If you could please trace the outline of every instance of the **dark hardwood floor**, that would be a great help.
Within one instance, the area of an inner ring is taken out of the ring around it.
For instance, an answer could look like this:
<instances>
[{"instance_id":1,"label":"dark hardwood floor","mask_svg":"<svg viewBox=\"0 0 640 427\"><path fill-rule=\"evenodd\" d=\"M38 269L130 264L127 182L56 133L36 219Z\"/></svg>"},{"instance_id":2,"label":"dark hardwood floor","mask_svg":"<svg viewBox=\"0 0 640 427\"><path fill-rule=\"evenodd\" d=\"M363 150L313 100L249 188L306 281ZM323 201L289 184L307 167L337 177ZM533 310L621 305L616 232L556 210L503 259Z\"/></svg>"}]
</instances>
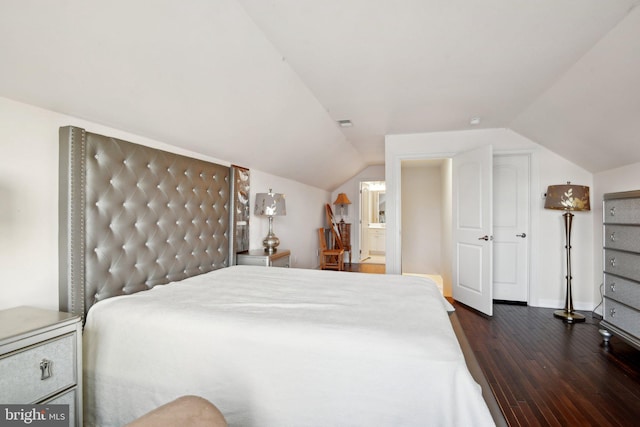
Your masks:
<instances>
[{"instance_id":1,"label":"dark hardwood floor","mask_svg":"<svg viewBox=\"0 0 640 427\"><path fill-rule=\"evenodd\" d=\"M587 322L569 325L553 317L554 310L514 305L494 304L494 317L489 319L460 304L455 303L457 315L475 355L510 426L627 426L640 425L640 352L614 336L609 347L604 347L598 330L598 319L585 312Z\"/></svg>"}]
</instances>

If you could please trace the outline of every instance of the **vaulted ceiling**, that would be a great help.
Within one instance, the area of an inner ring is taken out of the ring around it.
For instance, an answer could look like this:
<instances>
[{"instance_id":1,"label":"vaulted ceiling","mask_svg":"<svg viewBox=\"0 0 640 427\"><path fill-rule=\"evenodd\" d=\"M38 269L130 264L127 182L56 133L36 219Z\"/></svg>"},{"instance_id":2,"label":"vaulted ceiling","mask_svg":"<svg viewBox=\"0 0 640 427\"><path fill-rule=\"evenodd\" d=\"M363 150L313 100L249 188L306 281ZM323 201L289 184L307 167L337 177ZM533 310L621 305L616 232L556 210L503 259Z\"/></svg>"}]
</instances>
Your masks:
<instances>
[{"instance_id":1,"label":"vaulted ceiling","mask_svg":"<svg viewBox=\"0 0 640 427\"><path fill-rule=\"evenodd\" d=\"M508 127L543 145L594 173L640 161L640 8L633 9L640 0L315 0L111 0L3 0L0 4L0 95L158 140L224 160L330 190L369 165L384 163L384 135L391 134L469 129L471 117L481 118L478 127ZM353 127L340 128L335 121L351 119Z\"/></svg>"}]
</instances>

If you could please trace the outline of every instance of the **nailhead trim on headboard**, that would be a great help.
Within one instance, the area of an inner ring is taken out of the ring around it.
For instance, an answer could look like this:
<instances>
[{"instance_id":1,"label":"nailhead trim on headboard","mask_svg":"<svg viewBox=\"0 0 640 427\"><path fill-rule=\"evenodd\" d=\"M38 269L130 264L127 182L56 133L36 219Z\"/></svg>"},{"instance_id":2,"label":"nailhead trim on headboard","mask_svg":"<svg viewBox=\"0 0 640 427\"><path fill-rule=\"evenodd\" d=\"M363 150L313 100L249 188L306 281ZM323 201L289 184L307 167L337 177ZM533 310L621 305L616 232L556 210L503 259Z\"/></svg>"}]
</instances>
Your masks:
<instances>
[{"instance_id":1,"label":"nailhead trim on headboard","mask_svg":"<svg viewBox=\"0 0 640 427\"><path fill-rule=\"evenodd\" d=\"M60 132L60 199L61 223L60 304L62 310L85 314L92 304L109 297L142 291L157 285L179 280L229 265L230 167L211 163L87 132L79 128L65 127Z\"/></svg>"}]
</instances>

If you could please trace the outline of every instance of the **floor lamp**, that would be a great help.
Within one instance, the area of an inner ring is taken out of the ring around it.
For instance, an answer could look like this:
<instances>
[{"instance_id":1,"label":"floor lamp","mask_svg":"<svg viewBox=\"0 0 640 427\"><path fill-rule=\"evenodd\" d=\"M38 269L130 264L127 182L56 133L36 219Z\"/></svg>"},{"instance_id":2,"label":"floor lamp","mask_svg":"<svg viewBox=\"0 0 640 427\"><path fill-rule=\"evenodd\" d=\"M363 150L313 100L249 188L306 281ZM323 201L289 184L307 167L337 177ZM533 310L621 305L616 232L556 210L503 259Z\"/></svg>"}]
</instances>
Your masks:
<instances>
[{"instance_id":1,"label":"floor lamp","mask_svg":"<svg viewBox=\"0 0 640 427\"><path fill-rule=\"evenodd\" d=\"M589 187L585 186L572 185L569 181L566 185L553 185L548 187L545 202L545 209L552 209L565 211L563 215L564 221L566 246L565 244L566 260L566 285L565 304L564 309L555 311L554 316L561 319L567 323L574 323L586 321L583 315L574 312L572 299L571 250L571 230L573 215L572 211L586 211L590 210Z\"/></svg>"}]
</instances>

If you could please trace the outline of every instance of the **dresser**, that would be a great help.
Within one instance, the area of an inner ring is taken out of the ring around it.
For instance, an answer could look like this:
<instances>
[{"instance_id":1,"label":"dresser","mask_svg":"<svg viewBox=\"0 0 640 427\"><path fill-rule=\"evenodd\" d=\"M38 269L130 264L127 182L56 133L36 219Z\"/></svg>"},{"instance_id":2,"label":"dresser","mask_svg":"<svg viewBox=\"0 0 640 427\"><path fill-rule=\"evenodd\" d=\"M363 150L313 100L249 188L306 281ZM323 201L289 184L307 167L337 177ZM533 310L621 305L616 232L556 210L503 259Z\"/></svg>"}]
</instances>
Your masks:
<instances>
[{"instance_id":1,"label":"dresser","mask_svg":"<svg viewBox=\"0 0 640 427\"><path fill-rule=\"evenodd\" d=\"M603 318L600 330L606 345L613 333L640 349L640 191L626 192L605 194L603 202L603 266L604 284Z\"/></svg>"},{"instance_id":2,"label":"dresser","mask_svg":"<svg viewBox=\"0 0 640 427\"><path fill-rule=\"evenodd\" d=\"M256 250L251 250L247 252L237 254L237 265L251 265L273 267L290 267L290 251L285 249L279 249L275 252L270 254L263 249Z\"/></svg>"},{"instance_id":3,"label":"dresser","mask_svg":"<svg viewBox=\"0 0 640 427\"><path fill-rule=\"evenodd\" d=\"M2 382L0 389L0 402L4 404L69 404L69 426L82 426L82 332L81 317L61 312L30 307L17 307L0 311L0 378Z\"/></svg>"},{"instance_id":4,"label":"dresser","mask_svg":"<svg viewBox=\"0 0 640 427\"><path fill-rule=\"evenodd\" d=\"M349 264L351 264L352 260L351 241L350 243L351 231L351 223L340 222L337 224L338 228L342 245L343 245L344 251L349 253Z\"/></svg>"}]
</instances>

